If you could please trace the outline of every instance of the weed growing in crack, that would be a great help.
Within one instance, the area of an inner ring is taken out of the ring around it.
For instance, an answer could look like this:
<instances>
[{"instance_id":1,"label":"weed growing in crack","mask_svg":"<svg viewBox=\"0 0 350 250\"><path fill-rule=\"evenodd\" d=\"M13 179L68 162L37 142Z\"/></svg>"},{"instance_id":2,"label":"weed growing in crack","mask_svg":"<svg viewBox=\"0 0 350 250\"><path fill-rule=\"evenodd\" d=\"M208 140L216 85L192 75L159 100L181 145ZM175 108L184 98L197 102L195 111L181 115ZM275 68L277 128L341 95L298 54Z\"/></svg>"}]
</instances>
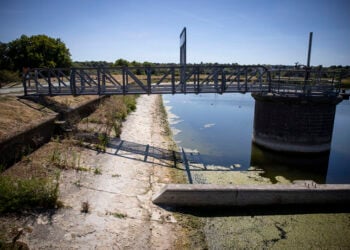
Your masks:
<instances>
[{"instance_id":1,"label":"weed growing in crack","mask_svg":"<svg viewBox=\"0 0 350 250\"><path fill-rule=\"evenodd\" d=\"M80 181L80 179L76 181L75 180L74 185L75 185L80 188L81 186L82 188L82 185Z\"/></svg>"},{"instance_id":2,"label":"weed growing in crack","mask_svg":"<svg viewBox=\"0 0 350 250\"><path fill-rule=\"evenodd\" d=\"M108 143L108 137L106 133L102 133L98 135L98 138L99 142L96 146L96 149L99 151L105 152L106 151L106 147Z\"/></svg>"},{"instance_id":3,"label":"weed growing in crack","mask_svg":"<svg viewBox=\"0 0 350 250\"><path fill-rule=\"evenodd\" d=\"M84 213L89 213L90 205L88 201L84 201L86 202L82 202L81 207L81 212Z\"/></svg>"},{"instance_id":4,"label":"weed growing in crack","mask_svg":"<svg viewBox=\"0 0 350 250\"><path fill-rule=\"evenodd\" d=\"M101 169L99 168L95 168L94 173L96 175L101 175L102 173Z\"/></svg>"},{"instance_id":5,"label":"weed growing in crack","mask_svg":"<svg viewBox=\"0 0 350 250\"><path fill-rule=\"evenodd\" d=\"M111 215L116 218L122 219L127 218L127 214L122 213L118 212L111 212L107 211L106 214L107 215Z\"/></svg>"}]
</instances>

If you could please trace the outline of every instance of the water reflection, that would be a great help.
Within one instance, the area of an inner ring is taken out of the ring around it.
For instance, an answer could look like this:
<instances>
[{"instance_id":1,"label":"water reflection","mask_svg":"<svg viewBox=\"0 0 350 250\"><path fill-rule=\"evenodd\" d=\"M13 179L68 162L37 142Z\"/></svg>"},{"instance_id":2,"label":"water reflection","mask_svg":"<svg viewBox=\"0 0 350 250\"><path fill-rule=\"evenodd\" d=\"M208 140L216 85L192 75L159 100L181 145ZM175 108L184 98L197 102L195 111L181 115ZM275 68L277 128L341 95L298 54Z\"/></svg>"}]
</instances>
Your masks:
<instances>
[{"instance_id":1,"label":"water reflection","mask_svg":"<svg viewBox=\"0 0 350 250\"><path fill-rule=\"evenodd\" d=\"M319 154L294 154L278 153L268 150L262 148L253 143L252 142L251 159L251 166L255 166L264 170L262 176L270 179L273 183L277 182L279 177L282 177L291 181L298 180L312 180L318 183L326 183L328 168L329 158L330 152Z\"/></svg>"}]
</instances>

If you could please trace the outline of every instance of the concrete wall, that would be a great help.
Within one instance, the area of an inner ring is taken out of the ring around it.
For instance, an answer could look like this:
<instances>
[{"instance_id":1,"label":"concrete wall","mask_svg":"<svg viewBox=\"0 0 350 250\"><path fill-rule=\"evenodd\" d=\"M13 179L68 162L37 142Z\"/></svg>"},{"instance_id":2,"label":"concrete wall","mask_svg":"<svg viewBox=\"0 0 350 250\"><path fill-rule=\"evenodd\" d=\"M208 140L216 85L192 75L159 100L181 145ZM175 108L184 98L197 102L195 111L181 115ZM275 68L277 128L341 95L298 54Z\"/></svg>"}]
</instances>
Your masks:
<instances>
[{"instance_id":1,"label":"concrete wall","mask_svg":"<svg viewBox=\"0 0 350 250\"><path fill-rule=\"evenodd\" d=\"M336 109L336 105L342 100L341 97L326 97L322 96L312 97L300 97L295 95L287 96L282 96L267 94L256 93L251 95L255 98L255 106L253 142L266 148L278 151L312 153L318 153L330 150L333 130L334 120Z\"/></svg>"},{"instance_id":2,"label":"concrete wall","mask_svg":"<svg viewBox=\"0 0 350 250\"><path fill-rule=\"evenodd\" d=\"M271 184L269 185L224 185L202 184L168 184L157 194L153 198L153 203L159 205L184 207L189 206L249 206L307 204L346 204L350 202L350 185L344 184L323 184L319 185L311 181L301 181L294 184L284 185Z\"/></svg>"}]
</instances>

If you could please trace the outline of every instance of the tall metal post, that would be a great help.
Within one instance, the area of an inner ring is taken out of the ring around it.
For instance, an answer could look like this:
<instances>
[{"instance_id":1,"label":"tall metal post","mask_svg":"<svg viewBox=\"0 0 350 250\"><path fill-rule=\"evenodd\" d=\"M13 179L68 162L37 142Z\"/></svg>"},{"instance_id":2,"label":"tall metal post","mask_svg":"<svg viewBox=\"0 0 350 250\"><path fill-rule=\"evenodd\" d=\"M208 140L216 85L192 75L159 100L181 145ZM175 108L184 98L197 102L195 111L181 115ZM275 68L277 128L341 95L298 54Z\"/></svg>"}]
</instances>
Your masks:
<instances>
[{"instance_id":1,"label":"tall metal post","mask_svg":"<svg viewBox=\"0 0 350 250\"><path fill-rule=\"evenodd\" d=\"M182 90L185 94L186 92L186 53L186 27L184 27L180 35L180 63L181 69L180 74L180 78L182 86Z\"/></svg>"},{"instance_id":2,"label":"tall metal post","mask_svg":"<svg viewBox=\"0 0 350 250\"><path fill-rule=\"evenodd\" d=\"M313 32L310 32L309 37L309 42L308 51L307 62L306 69L305 82L309 79L310 73L310 66L311 54L312 42Z\"/></svg>"},{"instance_id":3,"label":"tall metal post","mask_svg":"<svg viewBox=\"0 0 350 250\"><path fill-rule=\"evenodd\" d=\"M311 53L312 43L313 32L310 32L309 37L309 42L308 51L307 64L308 69L310 66Z\"/></svg>"}]
</instances>

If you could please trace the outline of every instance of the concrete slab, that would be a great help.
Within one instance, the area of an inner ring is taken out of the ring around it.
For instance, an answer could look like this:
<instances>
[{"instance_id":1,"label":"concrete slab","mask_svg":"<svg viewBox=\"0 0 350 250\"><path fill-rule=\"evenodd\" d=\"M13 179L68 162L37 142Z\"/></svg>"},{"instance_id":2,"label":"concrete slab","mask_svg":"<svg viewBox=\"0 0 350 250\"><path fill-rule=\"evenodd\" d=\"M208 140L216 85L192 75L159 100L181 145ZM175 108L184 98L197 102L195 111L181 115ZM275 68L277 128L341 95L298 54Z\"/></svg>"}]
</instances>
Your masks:
<instances>
[{"instance_id":1,"label":"concrete slab","mask_svg":"<svg viewBox=\"0 0 350 250\"><path fill-rule=\"evenodd\" d=\"M302 204L335 204L350 203L350 184L317 184L311 181L300 181L287 185L278 184L260 185L225 185L203 184L168 184L157 194L153 198L153 203L158 205L175 206L181 207L185 206L248 206Z\"/></svg>"}]
</instances>

